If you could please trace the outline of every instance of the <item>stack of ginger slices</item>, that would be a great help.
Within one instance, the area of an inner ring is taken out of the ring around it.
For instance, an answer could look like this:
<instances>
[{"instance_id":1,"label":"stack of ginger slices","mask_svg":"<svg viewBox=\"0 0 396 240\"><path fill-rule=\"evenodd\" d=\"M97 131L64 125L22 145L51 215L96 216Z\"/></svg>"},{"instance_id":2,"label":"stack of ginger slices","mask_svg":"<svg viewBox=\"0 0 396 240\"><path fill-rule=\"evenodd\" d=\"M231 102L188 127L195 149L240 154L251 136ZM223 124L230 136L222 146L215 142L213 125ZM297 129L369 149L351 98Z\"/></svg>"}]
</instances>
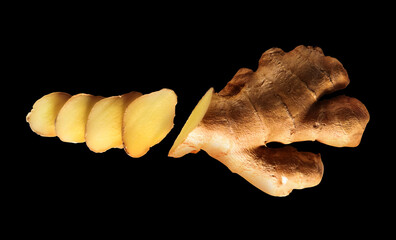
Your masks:
<instances>
[{"instance_id":1,"label":"stack of ginger slices","mask_svg":"<svg viewBox=\"0 0 396 240\"><path fill-rule=\"evenodd\" d=\"M175 114L175 107L177 103L177 97L173 90L164 88L164 89L144 95L138 92L133 91L119 96L112 96L106 98L83 93L72 95L62 92L54 92L46 95L35 102L31 111L26 118L32 130L40 136L51 137L57 136L62 142L79 143L86 142L89 149L94 152L100 153L112 148L124 148L128 155L136 158L145 155L149 150L153 146L160 142L170 131L173 127L173 121Z\"/></svg>"}]
</instances>

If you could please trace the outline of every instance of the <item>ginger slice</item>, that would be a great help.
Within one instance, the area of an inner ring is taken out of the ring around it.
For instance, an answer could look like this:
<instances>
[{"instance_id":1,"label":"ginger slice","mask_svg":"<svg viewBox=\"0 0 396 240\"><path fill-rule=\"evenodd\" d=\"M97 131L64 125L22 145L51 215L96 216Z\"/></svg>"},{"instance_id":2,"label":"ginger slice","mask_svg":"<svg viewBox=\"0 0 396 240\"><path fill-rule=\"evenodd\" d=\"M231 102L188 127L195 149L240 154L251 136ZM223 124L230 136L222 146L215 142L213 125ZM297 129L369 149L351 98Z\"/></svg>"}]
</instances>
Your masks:
<instances>
[{"instance_id":1,"label":"ginger slice","mask_svg":"<svg viewBox=\"0 0 396 240\"><path fill-rule=\"evenodd\" d=\"M68 100L60 110L56 119L55 125L56 133L59 139L65 142L76 143L80 143L85 142L85 132L87 119L90 112L95 103L104 98L100 96L95 96L88 94L82 93L73 96Z\"/></svg>"},{"instance_id":2,"label":"ginger slice","mask_svg":"<svg viewBox=\"0 0 396 240\"><path fill-rule=\"evenodd\" d=\"M176 157L180 157L190 152L199 151L199 149L196 149L192 146L186 146L182 148L178 146L185 141L191 131L195 129L202 120L208 108L211 101L214 90L213 88L210 88L201 99L196 106L190 115L178 136L174 142L174 143L170 150L169 155Z\"/></svg>"},{"instance_id":3,"label":"ginger slice","mask_svg":"<svg viewBox=\"0 0 396 240\"><path fill-rule=\"evenodd\" d=\"M88 117L85 136L87 146L91 151L99 153L104 152L111 148L123 148L122 133L122 127L124 111L129 104L143 94L133 91L129 93L119 96L114 96L102 99L95 104L91 110Z\"/></svg>"},{"instance_id":4,"label":"ginger slice","mask_svg":"<svg viewBox=\"0 0 396 240\"><path fill-rule=\"evenodd\" d=\"M123 126L123 139L125 151L131 156L136 158L145 155L150 148L160 142L169 132L173 127L173 121L175 114L175 106L177 103L177 96L171 89L163 89L162 90L143 95L129 104L124 113Z\"/></svg>"},{"instance_id":5,"label":"ginger slice","mask_svg":"<svg viewBox=\"0 0 396 240\"><path fill-rule=\"evenodd\" d=\"M237 173L259 189L273 196L287 196L292 190L315 186L321 182L324 168L320 155L307 152L299 152L291 146L273 149L266 147L266 143L275 142L286 144L301 141L316 141L336 147L355 147L359 144L369 119L369 113L363 104L355 98L340 96L325 100L319 100L321 96L344 88L348 85L349 79L346 71L338 60L324 55L320 48L300 46L287 53L278 48L272 48L262 54L256 72L245 68L240 69L221 92L205 96L196 107L177 138L169 153L170 157L180 157L190 152L195 153L202 149L228 167L232 172ZM203 103L209 106L206 111L201 107ZM196 123L203 116L202 120Z\"/></svg>"},{"instance_id":6,"label":"ginger slice","mask_svg":"<svg viewBox=\"0 0 396 240\"><path fill-rule=\"evenodd\" d=\"M41 136L48 137L56 137L55 124L55 120L60 110L66 102L71 96L70 94L62 92L54 92L44 96L35 102L32 109L26 117L26 120L29 124L33 132L34 132Z\"/></svg>"}]
</instances>

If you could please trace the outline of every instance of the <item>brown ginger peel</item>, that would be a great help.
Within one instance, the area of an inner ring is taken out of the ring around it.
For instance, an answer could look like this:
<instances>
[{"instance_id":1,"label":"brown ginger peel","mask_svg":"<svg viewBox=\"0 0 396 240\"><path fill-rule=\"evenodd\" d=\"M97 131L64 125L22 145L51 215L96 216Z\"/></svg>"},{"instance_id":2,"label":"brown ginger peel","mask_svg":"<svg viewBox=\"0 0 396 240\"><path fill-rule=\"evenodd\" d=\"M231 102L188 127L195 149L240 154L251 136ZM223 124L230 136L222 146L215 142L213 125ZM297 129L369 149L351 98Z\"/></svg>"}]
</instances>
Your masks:
<instances>
[{"instance_id":1,"label":"brown ginger peel","mask_svg":"<svg viewBox=\"0 0 396 240\"><path fill-rule=\"evenodd\" d=\"M273 196L286 196L294 189L300 189L314 186L320 183L324 169L320 154L301 152L290 146L272 149L265 146L269 142L279 142L285 144L303 141L317 141L334 147L355 147L359 145L362 135L369 120L369 114L366 108L359 100L342 95L330 99L320 100L323 95L345 88L349 83L348 73L337 59L324 55L320 48L300 46L287 53L278 48L272 48L262 54L257 71L244 68L240 69L220 93L214 93L211 88L196 106L168 154L172 157L180 157L191 152L195 153L202 149L214 158L226 165L232 172L237 173L259 189Z\"/></svg>"}]
</instances>

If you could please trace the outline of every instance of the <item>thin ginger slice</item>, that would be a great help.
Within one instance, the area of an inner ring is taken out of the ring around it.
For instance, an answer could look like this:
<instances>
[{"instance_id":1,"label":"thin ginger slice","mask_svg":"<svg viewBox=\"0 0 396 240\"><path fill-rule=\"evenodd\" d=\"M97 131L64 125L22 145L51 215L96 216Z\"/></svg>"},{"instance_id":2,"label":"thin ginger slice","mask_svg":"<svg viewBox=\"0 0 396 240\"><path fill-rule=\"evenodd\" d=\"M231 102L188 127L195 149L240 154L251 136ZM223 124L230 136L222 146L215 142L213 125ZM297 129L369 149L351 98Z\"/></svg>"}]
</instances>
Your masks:
<instances>
[{"instance_id":1,"label":"thin ginger slice","mask_svg":"<svg viewBox=\"0 0 396 240\"><path fill-rule=\"evenodd\" d=\"M73 96L68 100L60 110L56 119L55 125L56 133L59 139L65 142L76 143L80 143L85 142L85 132L87 119L90 112L95 103L104 98L100 96L95 96L88 94L81 93Z\"/></svg>"},{"instance_id":2,"label":"thin ginger slice","mask_svg":"<svg viewBox=\"0 0 396 240\"><path fill-rule=\"evenodd\" d=\"M186 147L182 148L177 147L188 137L189 133L195 129L202 120L207 111L211 101L214 90L213 88L210 88L201 99L196 106L188 118L186 122L178 136L174 142L169 154L174 157L180 157L195 150L195 147L190 148Z\"/></svg>"},{"instance_id":3,"label":"thin ginger slice","mask_svg":"<svg viewBox=\"0 0 396 240\"><path fill-rule=\"evenodd\" d=\"M31 130L41 136L48 137L56 137L55 124L55 120L60 110L66 102L71 96L70 94L62 92L54 92L44 96L35 102L32 109L26 117L26 121L29 123Z\"/></svg>"},{"instance_id":4,"label":"thin ginger slice","mask_svg":"<svg viewBox=\"0 0 396 240\"><path fill-rule=\"evenodd\" d=\"M150 148L160 142L170 131L173 127L173 121L175 114L175 106L177 103L177 96L171 89L163 89L162 90L143 95L128 105L124 114L123 125L123 139L125 151L132 157L140 157L146 154Z\"/></svg>"},{"instance_id":5,"label":"thin ginger slice","mask_svg":"<svg viewBox=\"0 0 396 240\"><path fill-rule=\"evenodd\" d=\"M122 125L124 112L127 106L134 100L142 95L141 93L133 91L132 92L118 96L114 96L102 99L95 104L91 110L88 117L85 136L87 146L91 151L99 153L104 152L111 148L123 148L122 131Z\"/></svg>"}]
</instances>

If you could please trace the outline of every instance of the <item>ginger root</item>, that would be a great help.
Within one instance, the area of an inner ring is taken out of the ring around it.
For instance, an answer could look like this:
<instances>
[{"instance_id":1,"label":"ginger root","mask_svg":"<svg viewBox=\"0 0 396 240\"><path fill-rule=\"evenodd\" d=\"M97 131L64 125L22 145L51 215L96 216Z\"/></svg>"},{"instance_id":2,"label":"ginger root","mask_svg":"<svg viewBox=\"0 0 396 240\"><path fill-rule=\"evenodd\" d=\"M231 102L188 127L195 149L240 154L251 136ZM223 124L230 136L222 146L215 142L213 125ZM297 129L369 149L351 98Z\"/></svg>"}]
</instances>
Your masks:
<instances>
[{"instance_id":1,"label":"ginger root","mask_svg":"<svg viewBox=\"0 0 396 240\"><path fill-rule=\"evenodd\" d=\"M317 141L334 147L355 147L359 144L365 128L369 120L369 113L363 104L357 99L345 96L340 96L325 100L318 100L324 95L345 88L349 83L347 72L337 59L324 55L320 48L300 46L287 53L278 48L269 49L260 57L258 69L254 71L244 68L240 69L220 93L214 93L211 87L194 109L174 143L169 153L170 157L180 157L190 152L195 153L202 149L228 167L232 172L237 173L259 189L273 196L286 196L294 189L300 189L314 186L320 183L324 169L320 154L301 152L290 146L272 149L265 146L270 142L279 142L285 144L302 141Z\"/></svg>"},{"instance_id":2,"label":"ginger root","mask_svg":"<svg viewBox=\"0 0 396 240\"><path fill-rule=\"evenodd\" d=\"M138 92L132 92L119 96L114 96L106 98L83 93L72 96L70 94L59 92L50 93L37 100L26 119L33 131L42 136L52 137L57 136L64 142L79 143L86 142L89 149L95 152L103 152L111 148L125 148L125 150L131 157L140 157L147 153L150 148L161 141L170 131L173 127L173 121L175 114L175 107L177 103L177 96L171 89L163 89L162 90L143 95Z\"/></svg>"}]
</instances>

